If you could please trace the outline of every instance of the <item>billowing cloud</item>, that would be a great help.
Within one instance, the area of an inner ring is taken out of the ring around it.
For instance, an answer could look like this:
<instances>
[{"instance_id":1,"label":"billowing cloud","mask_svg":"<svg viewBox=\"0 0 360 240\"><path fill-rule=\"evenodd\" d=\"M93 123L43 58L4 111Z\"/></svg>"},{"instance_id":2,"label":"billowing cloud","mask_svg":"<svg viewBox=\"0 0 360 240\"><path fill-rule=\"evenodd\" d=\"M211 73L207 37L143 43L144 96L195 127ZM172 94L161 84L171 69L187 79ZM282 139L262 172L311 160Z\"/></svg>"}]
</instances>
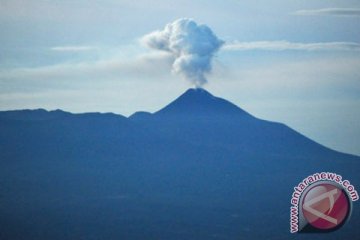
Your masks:
<instances>
[{"instance_id":1,"label":"billowing cloud","mask_svg":"<svg viewBox=\"0 0 360 240\"><path fill-rule=\"evenodd\" d=\"M360 8L325 8L321 9L313 9L303 10L299 10L294 13L296 15L320 15L339 16L360 16Z\"/></svg>"},{"instance_id":2,"label":"billowing cloud","mask_svg":"<svg viewBox=\"0 0 360 240\"><path fill-rule=\"evenodd\" d=\"M174 60L172 67L173 72L183 75L188 80L197 87L201 86L207 82L206 76L205 75L211 71L212 67L211 62L214 55L219 49L223 45L224 41L220 40L212 31L208 26L196 23L194 20L190 19L182 18L166 25L163 30L153 32L143 37L142 42L150 48L168 52L173 56Z\"/></svg>"},{"instance_id":3,"label":"billowing cloud","mask_svg":"<svg viewBox=\"0 0 360 240\"><path fill-rule=\"evenodd\" d=\"M304 43L284 41L264 41L244 42L240 42L236 41L231 43L226 44L223 48L224 50L233 51L257 50L276 51L294 50L315 51L321 50L338 51L355 51L353 50L360 51L360 44L353 42L326 42L308 43Z\"/></svg>"}]
</instances>

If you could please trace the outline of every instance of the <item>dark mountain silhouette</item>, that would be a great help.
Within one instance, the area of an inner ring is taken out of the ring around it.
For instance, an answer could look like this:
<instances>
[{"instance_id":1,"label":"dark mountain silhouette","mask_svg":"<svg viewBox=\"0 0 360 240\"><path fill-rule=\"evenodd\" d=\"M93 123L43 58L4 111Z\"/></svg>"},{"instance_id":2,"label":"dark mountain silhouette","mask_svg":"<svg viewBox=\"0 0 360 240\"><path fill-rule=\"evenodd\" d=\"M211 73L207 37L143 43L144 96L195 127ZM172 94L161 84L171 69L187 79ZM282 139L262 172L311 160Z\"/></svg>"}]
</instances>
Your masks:
<instances>
[{"instance_id":1,"label":"dark mountain silhouette","mask_svg":"<svg viewBox=\"0 0 360 240\"><path fill-rule=\"evenodd\" d=\"M189 89L183 94L171 103L159 111L154 114L155 115L164 117L177 116L190 117L188 116L198 117L196 116L213 117L231 116L246 117L251 117L251 115L244 111L240 108L233 104L223 99L214 96L205 90L200 88L195 89Z\"/></svg>"},{"instance_id":2,"label":"dark mountain silhouette","mask_svg":"<svg viewBox=\"0 0 360 240\"><path fill-rule=\"evenodd\" d=\"M270 155L278 155L302 158L307 157L313 157L317 155L337 155L334 151L323 146L307 138L283 124L258 119L248 113L235 105L223 99L213 96L204 89L190 89L174 101L159 111L153 114L143 112L135 114L129 118L138 122L143 122L149 127L161 132L162 136L167 135L172 138L180 138L184 141L196 141L214 146L223 146L227 148L232 147L234 151L241 155L251 154Z\"/></svg>"},{"instance_id":3,"label":"dark mountain silhouette","mask_svg":"<svg viewBox=\"0 0 360 240\"><path fill-rule=\"evenodd\" d=\"M301 180L312 173L326 171L342 174L356 186L360 186L359 170L360 157L334 151L311 140L283 124L258 119L230 102L213 96L204 89L189 89L184 94L156 113L138 112L128 118L110 113L105 114L95 113L73 114L62 111L24 110L0 112L0 239L183 239L275 239L302 238L313 239L315 235L289 235L289 214L290 200L293 189ZM355 205L352 217L346 225L335 233L315 236L320 239L339 239L359 236L360 213Z\"/></svg>"}]
</instances>

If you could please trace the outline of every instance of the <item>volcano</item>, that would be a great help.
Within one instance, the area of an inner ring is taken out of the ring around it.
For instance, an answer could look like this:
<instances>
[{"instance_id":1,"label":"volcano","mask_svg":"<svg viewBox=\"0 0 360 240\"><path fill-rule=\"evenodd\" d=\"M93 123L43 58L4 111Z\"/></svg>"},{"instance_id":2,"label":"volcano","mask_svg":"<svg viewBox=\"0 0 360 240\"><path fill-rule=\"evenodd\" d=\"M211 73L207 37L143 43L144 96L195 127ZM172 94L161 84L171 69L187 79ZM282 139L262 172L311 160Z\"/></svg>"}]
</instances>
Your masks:
<instances>
[{"instance_id":1,"label":"volcano","mask_svg":"<svg viewBox=\"0 0 360 240\"><path fill-rule=\"evenodd\" d=\"M205 90L200 88L188 90L183 94L168 105L153 114L143 112L132 115L129 119L141 122L146 122L148 128L156 129L161 132L163 137L167 136L169 141L174 138L178 138L185 142L196 142L202 145L210 145L214 147L219 147L224 146L227 150L231 147L233 151L240 155L262 155L271 156L275 155L290 156L293 158L299 158L321 156L334 156L340 154L313 141L288 127L284 124L258 119L232 103L226 100L214 96Z\"/></svg>"},{"instance_id":2,"label":"volcano","mask_svg":"<svg viewBox=\"0 0 360 240\"><path fill-rule=\"evenodd\" d=\"M121 115L96 113L74 114L62 111L30 110L0 111L0 239L205 239L286 239L298 236L289 234L289 211L291 195L294 187L305 177L316 172L336 172L351 180L353 185L360 186L359 170L360 157L338 152L321 145L283 124L259 119L226 100L214 96L205 90L197 88L188 90L168 105L154 113L138 112L127 118ZM350 221L334 233L316 236L320 239L335 239L359 236L360 209L355 206ZM310 239L311 235L300 236Z\"/></svg>"}]
</instances>

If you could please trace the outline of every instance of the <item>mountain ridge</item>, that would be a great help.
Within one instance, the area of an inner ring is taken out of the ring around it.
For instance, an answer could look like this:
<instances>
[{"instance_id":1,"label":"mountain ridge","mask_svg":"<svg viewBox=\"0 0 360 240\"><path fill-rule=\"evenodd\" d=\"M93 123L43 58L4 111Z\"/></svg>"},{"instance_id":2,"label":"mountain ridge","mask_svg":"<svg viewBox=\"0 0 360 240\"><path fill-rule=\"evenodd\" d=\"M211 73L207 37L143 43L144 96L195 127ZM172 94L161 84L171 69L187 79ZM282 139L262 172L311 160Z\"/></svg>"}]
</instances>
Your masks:
<instances>
[{"instance_id":1,"label":"mountain ridge","mask_svg":"<svg viewBox=\"0 0 360 240\"><path fill-rule=\"evenodd\" d=\"M25 240L50 239L57 240L88 239L150 239L185 239L194 240L219 238L229 240L241 238L250 239L284 239L295 238L288 232L290 199L294 187L309 174L326 171L340 174L355 186L360 186L360 157L337 152L319 144L283 124L258 119L229 102L198 90L189 90L156 113L138 112L127 118L121 115L95 113L75 114L59 111L33 110L0 112L0 215L0 239ZM337 232L316 237L322 239L355 238L360 235L360 210L354 207L350 221ZM301 236L311 240L314 236Z\"/></svg>"},{"instance_id":2,"label":"mountain ridge","mask_svg":"<svg viewBox=\"0 0 360 240\"><path fill-rule=\"evenodd\" d=\"M0 119L9 121L14 120L19 120L23 121L27 120L38 121L57 120L74 118L91 120L92 119L100 123L104 121L107 125L111 120L112 124L118 124L119 122L128 122L127 125L133 122L137 127L157 135L156 131L169 135L168 138L180 136L185 139L192 135L201 135L210 132L213 137L209 140L214 141L215 136L225 142L223 143L234 144L240 139L233 134L239 133L242 138L259 138L264 137L269 140L263 140L256 143L257 140L248 141L250 140L241 141L245 149L253 149L252 145L269 145L265 148L271 149L271 145L276 143L279 145L286 144L286 140L278 142L286 135L297 136L296 144L307 142L314 142L313 146L317 145L322 152L325 149L341 154L356 156L356 155L339 152L329 148L312 140L292 129L285 124L256 118L236 105L222 98L216 97L204 89L200 88L190 88L178 97L159 110L152 113L142 111L136 112L128 117L119 114L94 112L84 113L73 113L64 111L59 109L47 111L46 109L0 111ZM227 126L230 129L237 129L235 131L223 129L221 125ZM273 139L265 137L275 134L275 131L277 136ZM173 134L173 129L183 129L182 133L175 131ZM270 145L263 141L273 141ZM312 151L316 147L311 147ZM221 133L225 130L226 134ZM220 132L216 131L221 128ZM248 145L246 141L250 142ZM297 147L293 145L292 148Z\"/></svg>"}]
</instances>

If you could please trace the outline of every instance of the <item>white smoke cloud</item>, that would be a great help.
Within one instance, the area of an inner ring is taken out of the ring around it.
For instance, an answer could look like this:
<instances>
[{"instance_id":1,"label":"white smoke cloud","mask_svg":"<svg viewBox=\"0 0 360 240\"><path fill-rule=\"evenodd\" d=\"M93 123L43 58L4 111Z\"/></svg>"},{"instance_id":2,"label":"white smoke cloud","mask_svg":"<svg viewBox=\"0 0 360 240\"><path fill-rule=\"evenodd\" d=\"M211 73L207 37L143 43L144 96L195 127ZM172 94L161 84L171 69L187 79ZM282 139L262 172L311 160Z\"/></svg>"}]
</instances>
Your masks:
<instances>
[{"instance_id":1,"label":"white smoke cloud","mask_svg":"<svg viewBox=\"0 0 360 240\"><path fill-rule=\"evenodd\" d=\"M155 31L146 35L141 39L144 44L153 49L165 51L171 53L174 58L174 61L172 67L173 72L183 75L188 80L198 88L207 82L206 76L204 76L212 70L211 61L214 55L225 42L217 38L217 37L208 26L201 24L197 24L193 19L182 18L166 25L164 29L159 31Z\"/></svg>"}]
</instances>

